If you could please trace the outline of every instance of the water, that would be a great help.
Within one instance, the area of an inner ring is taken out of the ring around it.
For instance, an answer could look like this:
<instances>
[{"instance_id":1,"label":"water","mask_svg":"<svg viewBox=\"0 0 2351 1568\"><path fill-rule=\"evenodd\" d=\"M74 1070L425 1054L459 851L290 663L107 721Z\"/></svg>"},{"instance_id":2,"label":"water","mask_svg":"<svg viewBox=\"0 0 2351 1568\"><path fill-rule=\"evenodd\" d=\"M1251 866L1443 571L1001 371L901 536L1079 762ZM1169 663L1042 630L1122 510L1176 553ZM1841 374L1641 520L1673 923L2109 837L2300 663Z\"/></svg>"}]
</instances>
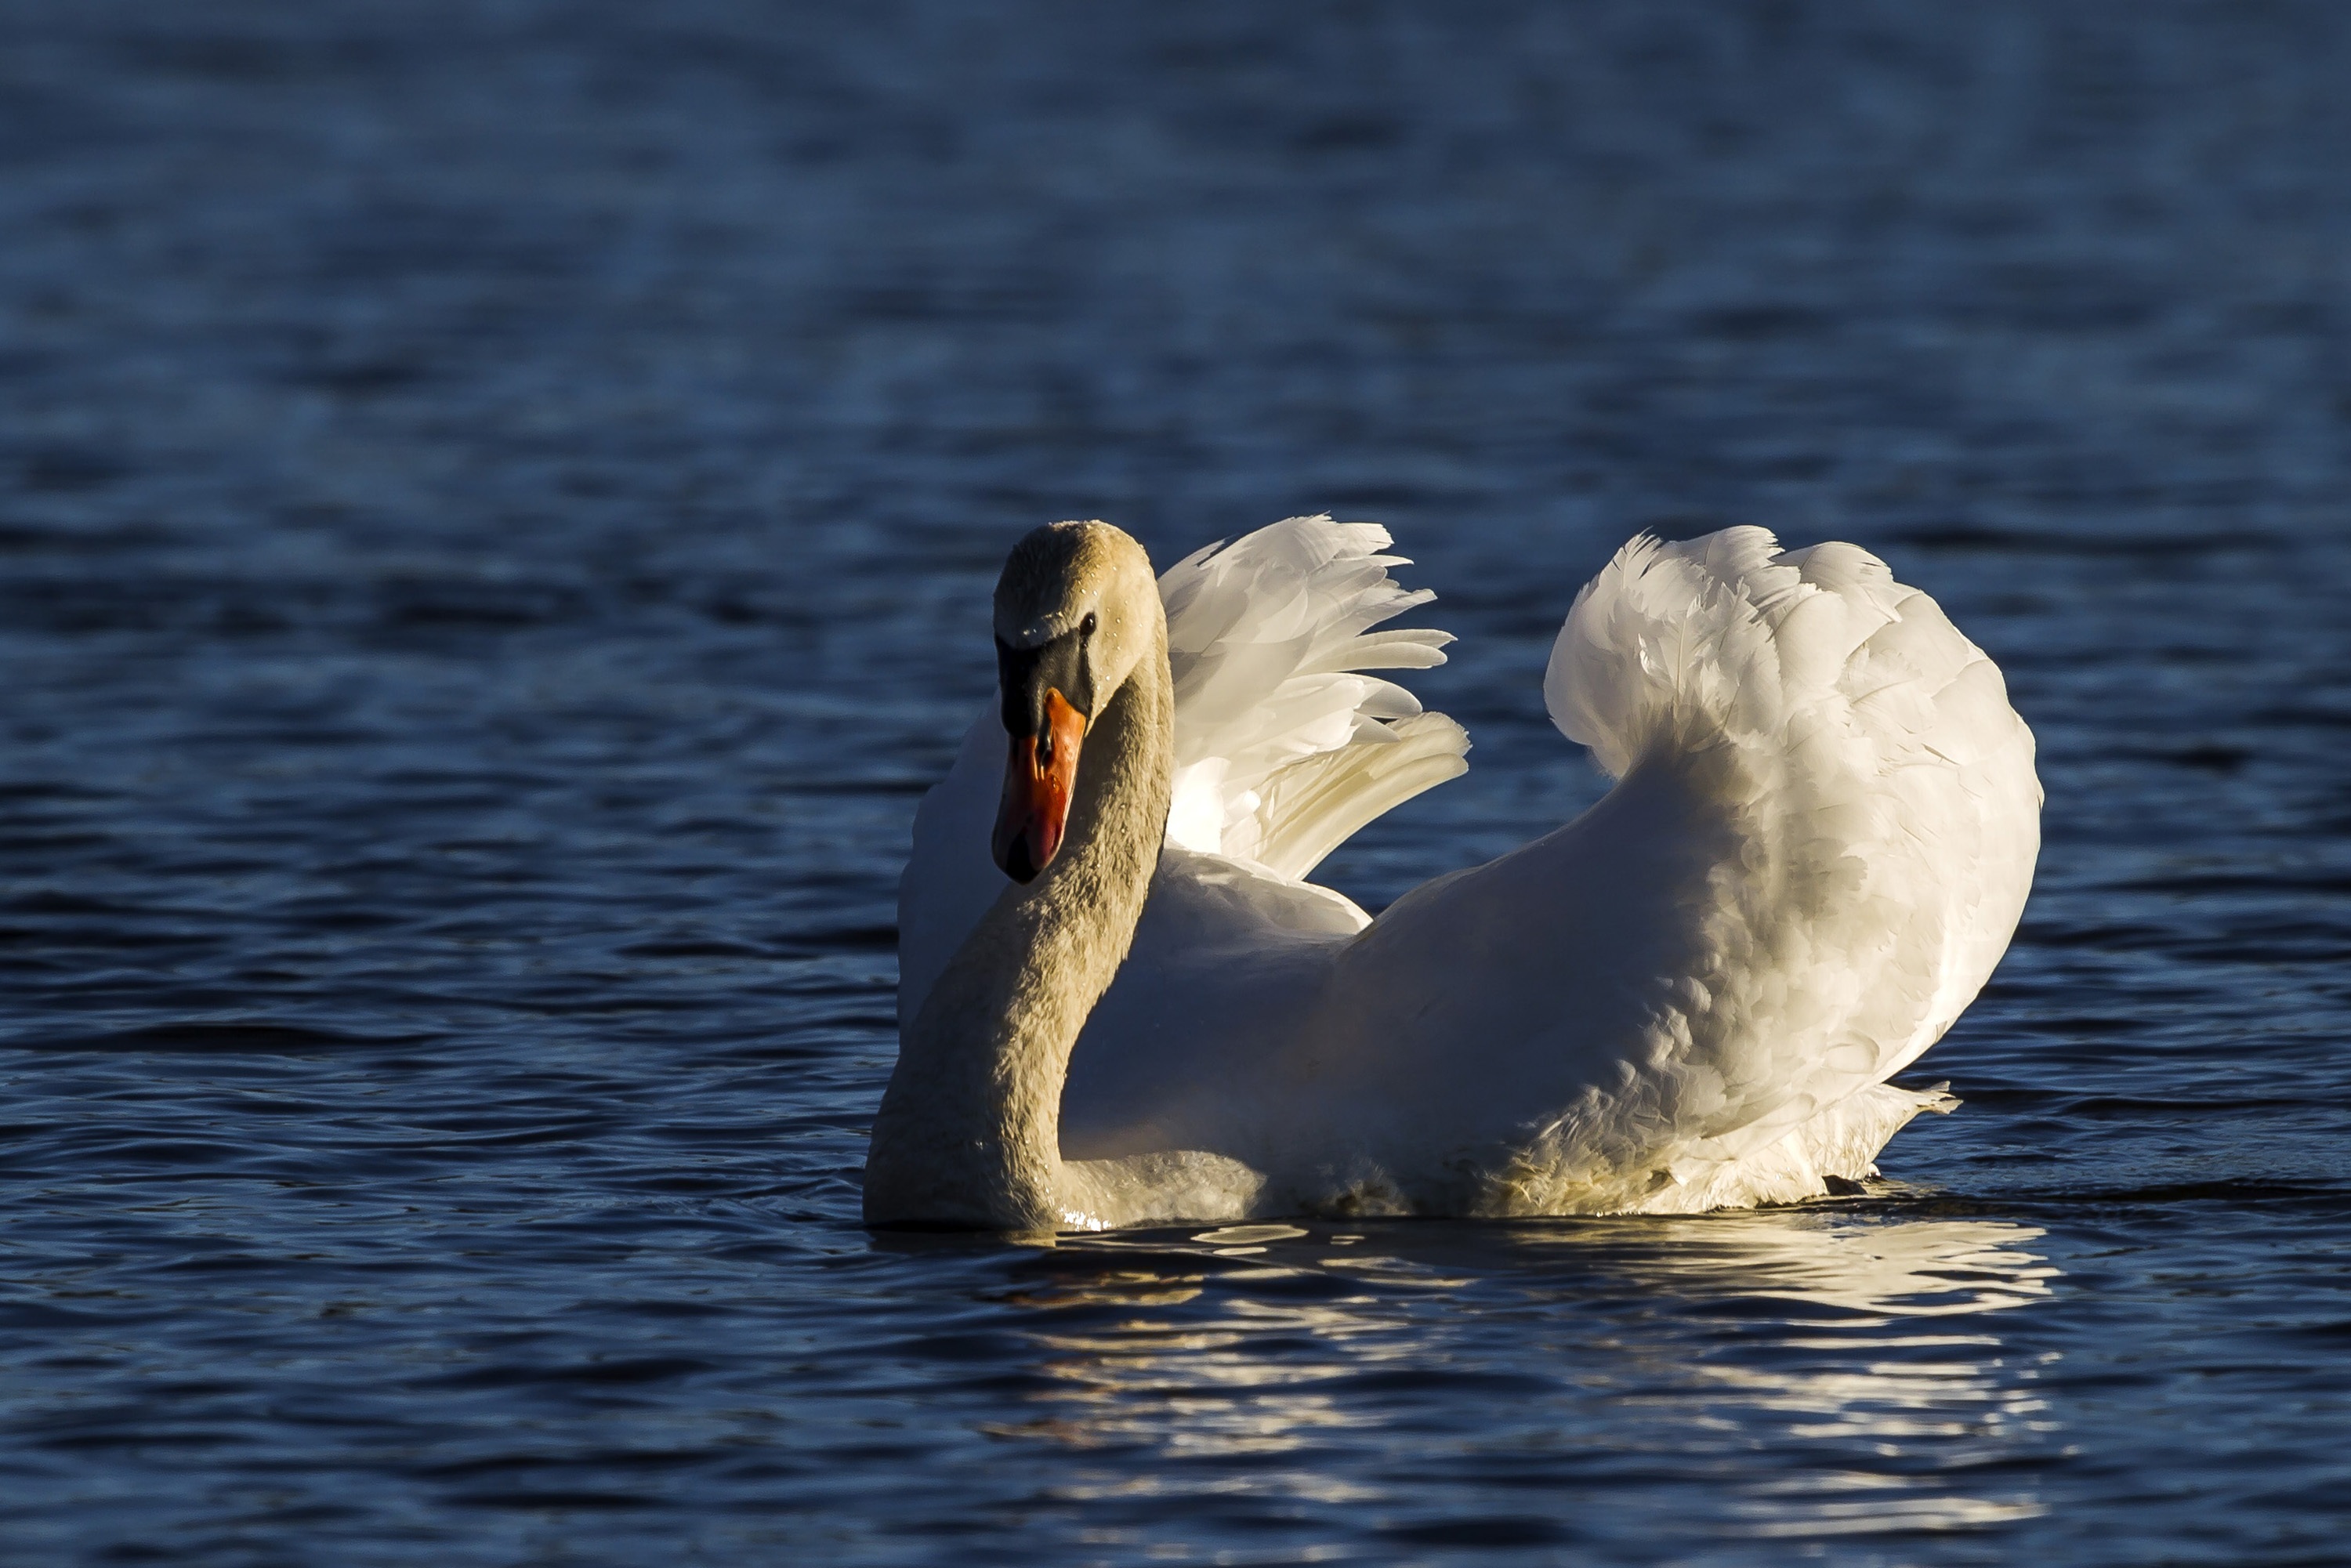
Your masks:
<instances>
[{"instance_id":1,"label":"water","mask_svg":"<svg viewBox=\"0 0 2351 1568\"><path fill-rule=\"evenodd\" d=\"M2351 36L2339 7L2157 5L542 6L17 0L0 23L0 1559L37 1563L1432 1561L2282 1563L2336 1561L2351 1514ZM1322 507L1390 524L1462 643L1419 687L1473 731L1473 771L1368 831L1328 874L1371 904L1562 821L1599 786L1540 715L1540 662L1575 588L1629 532L1750 522L1876 548L1996 655L2042 741L2048 849L2019 941L1986 996L1923 1065L1969 1102L1902 1134L1867 1197L1702 1220L1178 1229L1020 1248L984 1239L869 1236L854 1223L863 1131L892 1059L893 887L914 804L989 684L984 598L1008 541L1040 519L1110 517L1166 558L1218 535Z\"/></svg>"}]
</instances>

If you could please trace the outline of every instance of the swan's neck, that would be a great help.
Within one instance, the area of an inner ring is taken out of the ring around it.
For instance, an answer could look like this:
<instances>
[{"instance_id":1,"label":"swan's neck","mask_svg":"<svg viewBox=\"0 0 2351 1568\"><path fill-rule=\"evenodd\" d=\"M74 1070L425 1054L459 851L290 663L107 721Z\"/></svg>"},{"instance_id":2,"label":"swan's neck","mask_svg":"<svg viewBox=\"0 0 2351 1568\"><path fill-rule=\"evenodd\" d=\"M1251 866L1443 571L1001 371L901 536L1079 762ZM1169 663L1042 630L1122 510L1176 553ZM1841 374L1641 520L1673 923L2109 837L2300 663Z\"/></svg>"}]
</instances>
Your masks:
<instances>
[{"instance_id":1,"label":"swan's neck","mask_svg":"<svg viewBox=\"0 0 2351 1568\"><path fill-rule=\"evenodd\" d=\"M1091 1011L1125 958L1158 860L1173 784L1173 695L1164 631L1104 708L1084 741L1063 848L1032 884L1009 884L943 973L902 1040L901 1055L872 1133L864 1207L869 1222L922 1222L1012 1230L1053 1229L1083 1223L1092 1203L1060 1155L1060 1107L1071 1053Z\"/></svg>"}]
</instances>

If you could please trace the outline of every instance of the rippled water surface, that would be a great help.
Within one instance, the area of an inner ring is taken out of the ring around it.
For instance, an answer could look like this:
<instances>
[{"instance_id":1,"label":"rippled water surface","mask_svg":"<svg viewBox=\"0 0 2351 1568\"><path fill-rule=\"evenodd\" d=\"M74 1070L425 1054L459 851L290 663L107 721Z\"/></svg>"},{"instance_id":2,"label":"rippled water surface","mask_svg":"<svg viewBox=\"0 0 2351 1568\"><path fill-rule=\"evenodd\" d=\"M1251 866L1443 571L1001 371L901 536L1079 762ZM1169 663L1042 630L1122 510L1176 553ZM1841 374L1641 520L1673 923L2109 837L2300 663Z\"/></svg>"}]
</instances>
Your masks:
<instances>
[{"instance_id":1,"label":"rippled water surface","mask_svg":"<svg viewBox=\"0 0 2351 1568\"><path fill-rule=\"evenodd\" d=\"M18 0L0 44L0 1559L67 1563L925 1562L2332 1563L2351 1526L2351 15L2334 5L382 5ZM858 1228L862 1134L894 1051L893 891L914 805L991 681L984 599L1008 541L1040 519L1110 517L1160 553L1319 508L1388 523L1461 645L1418 686L1474 734L1473 771L1372 828L1327 873L1370 904L1562 821L1599 785L1541 716L1541 660L1577 585L1635 528L1684 535L1740 519L1877 549L1995 654L2042 740L2048 850L2017 946L1928 1069L1968 1101L1898 1138L1867 1196L1701 1220L1259 1227L1117 1235L1040 1248Z\"/></svg>"}]
</instances>

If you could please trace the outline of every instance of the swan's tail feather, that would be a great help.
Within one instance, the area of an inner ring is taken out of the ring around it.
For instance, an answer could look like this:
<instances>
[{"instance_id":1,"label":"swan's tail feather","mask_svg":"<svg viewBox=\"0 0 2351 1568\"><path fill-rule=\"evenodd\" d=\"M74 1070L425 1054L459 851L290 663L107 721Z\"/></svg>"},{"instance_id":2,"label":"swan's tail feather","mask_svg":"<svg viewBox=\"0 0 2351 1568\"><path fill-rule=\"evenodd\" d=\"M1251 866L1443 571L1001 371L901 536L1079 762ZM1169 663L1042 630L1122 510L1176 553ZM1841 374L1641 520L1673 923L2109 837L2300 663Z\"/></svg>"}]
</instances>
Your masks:
<instances>
[{"instance_id":1,"label":"swan's tail feather","mask_svg":"<svg viewBox=\"0 0 2351 1568\"><path fill-rule=\"evenodd\" d=\"M1401 685L1361 672L1442 664L1450 634L1431 629L1367 630L1434 597L1428 591L1405 591L1387 575L1403 559L1384 553L1391 538L1382 527L1319 517L1291 518L1188 556L1161 577L1176 692L1176 790L1167 837L1181 847L1253 861L1283 876L1300 878L1355 831L1393 806L1466 769L1467 735L1447 717L1422 713L1418 701Z\"/></svg>"}]
</instances>

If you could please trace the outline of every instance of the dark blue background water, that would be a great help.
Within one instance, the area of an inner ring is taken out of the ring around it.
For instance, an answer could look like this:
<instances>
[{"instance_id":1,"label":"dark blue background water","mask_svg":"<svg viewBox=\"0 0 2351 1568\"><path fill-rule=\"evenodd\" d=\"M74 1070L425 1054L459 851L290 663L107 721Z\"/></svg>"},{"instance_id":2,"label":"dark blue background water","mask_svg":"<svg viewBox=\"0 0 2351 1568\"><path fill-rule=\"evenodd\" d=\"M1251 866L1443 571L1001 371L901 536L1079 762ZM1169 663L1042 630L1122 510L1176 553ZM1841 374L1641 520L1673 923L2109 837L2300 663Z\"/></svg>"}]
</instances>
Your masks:
<instances>
[{"instance_id":1,"label":"dark blue background water","mask_svg":"<svg viewBox=\"0 0 2351 1568\"><path fill-rule=\"evenodd\" d=\"M431 5L12 0L0 16L0 1559L68 1563L1426 1561L2286 1563L2340 1561L2351 1519L2351 13L2333 5ZM1750 521L1877 549L1995 654L2042 740L2049 847L2018 945L1928 1068L1969 1102L1898 1139L1868 1197L1706 1220L1166 1231L1032 1248L858 1228L862 1133L892 1058L893 892L913 807L990 683L984 597L1008 541L1040 519L1109 517L1161 553L1321 507L1390 524L1462 643L1420 686L1474 733L1473 771L1373 828L1328 873L1370 904L1556 823L1598 785L1541 716L1540 664L1576 587L1627 534Z\"/></svg>"}]
</instances>

